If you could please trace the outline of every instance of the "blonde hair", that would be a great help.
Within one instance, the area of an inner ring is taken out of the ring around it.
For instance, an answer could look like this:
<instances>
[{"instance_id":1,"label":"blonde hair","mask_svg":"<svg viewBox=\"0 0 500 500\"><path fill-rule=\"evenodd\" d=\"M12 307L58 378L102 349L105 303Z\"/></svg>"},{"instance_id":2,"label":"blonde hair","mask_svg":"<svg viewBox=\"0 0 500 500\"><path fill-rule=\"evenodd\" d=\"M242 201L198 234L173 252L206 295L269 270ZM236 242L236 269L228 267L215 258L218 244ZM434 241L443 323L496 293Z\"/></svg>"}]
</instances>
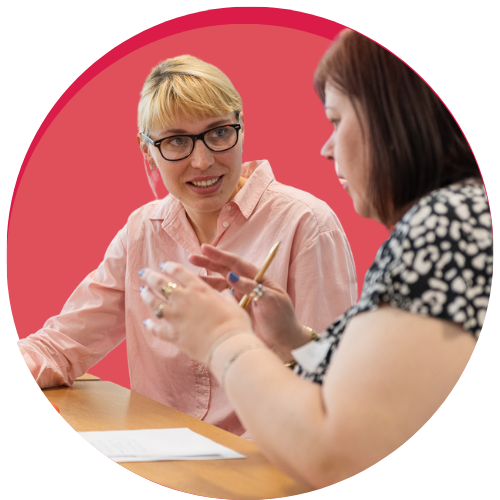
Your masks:
<instances>
[{"instance_id":1,"label":"blonde hair","mask_svg":"<svg viewBox=\"0 0 500 500\"><path fill-rule=\"evenodd\" d=\"M168 127L182 115L191 120L196 120L209 117L223 116L233 112L242 112L242 99L227 76L216 67L190 55L184 55L169 59L155 67L145 81L141 94L138 111L138 123L139 131L147 135L153 130L157 130Z\"/></svg>"}]
</instances>

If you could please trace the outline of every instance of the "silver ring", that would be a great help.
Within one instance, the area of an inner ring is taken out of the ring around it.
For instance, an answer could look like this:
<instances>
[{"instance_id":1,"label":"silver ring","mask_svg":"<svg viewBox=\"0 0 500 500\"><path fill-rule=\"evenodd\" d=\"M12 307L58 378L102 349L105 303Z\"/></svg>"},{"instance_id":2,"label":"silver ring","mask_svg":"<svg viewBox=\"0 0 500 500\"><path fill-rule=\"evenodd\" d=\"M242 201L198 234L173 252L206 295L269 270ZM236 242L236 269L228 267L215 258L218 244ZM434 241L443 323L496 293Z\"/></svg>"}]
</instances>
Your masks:
<instances>
[{"instance_id":1,"label":"silver ring","mask_svg":"<svg viewBox=\"0 0 500 500\"><path fill-rule=\"evenodd\" d=\"M266 290L263 286L259 283L248 296L255 302L257 302L265 294Z\"/></svg>"},{"instance_id":2,"label":"silver ring","mask_svg":"<svg viewBox=\"0 0 500 500\"><path fill-rule=\"evenodd\" d=\"M155 311L155 313L154 313L157 318L160 319L163 317L163 310L166 305L165 303L161 303Z\"/></svg>"}]
</instances>

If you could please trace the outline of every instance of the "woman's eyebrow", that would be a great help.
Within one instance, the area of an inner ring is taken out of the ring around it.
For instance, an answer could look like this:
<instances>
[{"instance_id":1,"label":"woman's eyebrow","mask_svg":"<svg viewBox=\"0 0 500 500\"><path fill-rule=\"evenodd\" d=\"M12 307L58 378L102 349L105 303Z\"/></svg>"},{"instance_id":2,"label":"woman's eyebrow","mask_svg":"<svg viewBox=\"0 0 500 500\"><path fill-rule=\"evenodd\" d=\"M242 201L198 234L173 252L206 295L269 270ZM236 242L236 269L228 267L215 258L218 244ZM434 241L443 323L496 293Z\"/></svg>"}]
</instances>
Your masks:
<instances>
[{"instance_id":1,"label":"woman's eyebrow","mask_svg":"<svg viewBox=\"0 0 500 500\"><path fill-rule=\"evenodd\" d=\"M216 127L220 125L225 125L227 124L232 120L228 119L221 119L213 122L206 127L205 130L209 130ZM186 130L182 129L168 129L164 131L163 130L162 135L167 134L179 134L192 135L196 135L194 134L190 134Z\"/></svg>"}]
</instances>

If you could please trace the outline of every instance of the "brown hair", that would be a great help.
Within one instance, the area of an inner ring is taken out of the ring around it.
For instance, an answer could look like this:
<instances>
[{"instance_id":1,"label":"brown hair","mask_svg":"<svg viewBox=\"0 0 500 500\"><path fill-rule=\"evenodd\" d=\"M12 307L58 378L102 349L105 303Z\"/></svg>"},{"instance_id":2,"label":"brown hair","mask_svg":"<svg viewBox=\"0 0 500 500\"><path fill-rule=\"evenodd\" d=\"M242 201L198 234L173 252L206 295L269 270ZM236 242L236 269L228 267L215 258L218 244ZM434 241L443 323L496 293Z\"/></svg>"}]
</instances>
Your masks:
<instances>
[{"instance_id":1,"label":"brown hair","mask_svg":"<svg viewBox=\"0 0 500 500\"><path fill-rule=\"evenodd\" d=\"M403 208L433 190L467 178L481 177L475 158L464 136L455 120L437 95L416 73L398 58L376 43L354 31L344 30L319 63L314 80L317 92L324 105L326 88L329 84L349 96L359 118L361 113L367 126L363 132L366 138L369 152L370 172L367 185L371 203L381 222L387 225L393 224Z\"/></svg>"}]
</instances>

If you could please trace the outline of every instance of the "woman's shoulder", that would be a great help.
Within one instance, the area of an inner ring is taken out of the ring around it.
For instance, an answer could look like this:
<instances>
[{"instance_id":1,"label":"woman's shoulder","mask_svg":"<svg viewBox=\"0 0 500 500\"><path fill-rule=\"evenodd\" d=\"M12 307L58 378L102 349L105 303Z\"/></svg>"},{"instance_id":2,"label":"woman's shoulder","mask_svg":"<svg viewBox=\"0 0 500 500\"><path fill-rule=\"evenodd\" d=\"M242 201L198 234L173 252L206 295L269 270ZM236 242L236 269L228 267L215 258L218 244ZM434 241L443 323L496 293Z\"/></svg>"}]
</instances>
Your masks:
<instances>
[{"instance_id":1,"label":"woman's shoulder","mask_svg":"<svg viewBox=\"0 0 500 500\"><path fill-rule=\"evenodd\" d=\"M482 326L489 297L492 276L493 244L490 213L484 188L479 182L466 181L439 189L422 198L403 218L397 226L391 238L393 242L387 245L389 263L384 274L385 296L390 304L410 311L430 315L462 324L463 328L477 336Z\"/></svg>"},{"instance_id":2,"label":"woman's shoulder","mask_svg":"<svg viewBox=\"0 0 500 500\"><path fill-rule=\"evenodd\" d=\"M286 220L292 225L302 222L311 224L311 228L320 233L335 230L342 230L342 226L334 212L328 204L309 193L300 189L278 182L268 160L261 160L243 164L243 176L249 180L235 198L244 205L257 202L259 211L266 214L270 213L279 220L286 214Z\"/></svg>"},{"instance_id":3,"label":"woman's shoulder","mask_svg":"<svg viewBox=\"0 0 500 500\"><path fill-rule=\"evenodd\" d=\"M453 184L436 190L423 197L409 210L397 225L393 235L395 240L402 244L403 250L407 250L411 247L415 250L426 248L431 252L438 246L441 251L452 250L457 258L461 260L460 254L468 258L484 251L492 253L492 228L490 211L483 183L472 179Z\"/></svg>"},{"instance_id":4,"label":"woman's shoulder","mask_svg":"<svg viewBox=\"0 0 500 500\"><path fill-rule=\"evenodd\" d=\"M435 190L420 199L401 219L401 224L407 224L412 228L424 226L430 229L438 223L450 228L453 221L455 229L459 223L464 231L472 231L474 227L491 228L491 218L485 190L481 181L474 179L469 179L464 181L452 184Z\"/></svg>"},{"instance_id":5,"label":"woman's shoulder","mask_svg":"<svg viewBox=\"0 0 500 500\"><path fill-rule=\"evenodd\" d=\"M324 201L316 197L310 193L288 185L283 184L274 180L267 188L268 194L268 198L267 202L271 203L278 209L286 211L287 216L310 221L315 223L317 231L321 233L329 231L343 230L342 226L337 216L331 207Z\"/></svg>"}]
</instances>

